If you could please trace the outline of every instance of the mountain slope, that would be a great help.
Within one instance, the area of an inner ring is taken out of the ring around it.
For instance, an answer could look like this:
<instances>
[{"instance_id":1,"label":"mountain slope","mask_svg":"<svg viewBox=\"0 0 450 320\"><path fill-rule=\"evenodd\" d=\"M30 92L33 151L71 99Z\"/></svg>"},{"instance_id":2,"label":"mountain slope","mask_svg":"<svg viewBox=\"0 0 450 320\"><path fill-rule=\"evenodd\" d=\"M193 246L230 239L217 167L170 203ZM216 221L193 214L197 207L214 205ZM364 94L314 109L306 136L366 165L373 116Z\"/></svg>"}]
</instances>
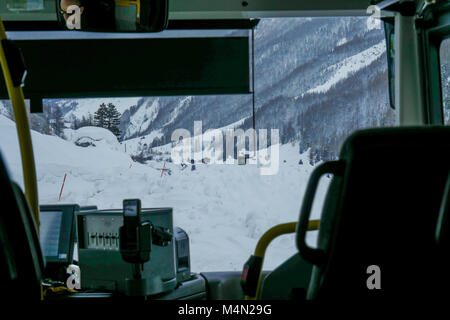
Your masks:
<instances>
[{"instance_id":1,"label":"mountain slope","mask_svg":"<svg viewBox=\"0 0 450 320\"><path fill-rule=\"evenodd\" d=\"M335 158L344 139L353 131L360 128L375 126L388 126L394 124L395 114L388 106L388 87L385 46L383 30L368 28L365 18L317 18L311 19L300 18L296 19L272 19L262 20L256 30L255 55L256 129L279 129L281 142L300 141L300 152L313 148L313 158L325 160ZM146 130L129 130L123 138L150 135L146 140L147 145L161 145L170 142L172 132L179 127L193 132L193 121L202 120L203 130L223 127L232 123L241 122L240 128L247 129L252 127L251 96L233 96L144 98L143 107L129 110L131 117L142 112L143 108L157 104L140 123ZM124 127L130 128L125 120Z\"/></svg>"}]
</instances>

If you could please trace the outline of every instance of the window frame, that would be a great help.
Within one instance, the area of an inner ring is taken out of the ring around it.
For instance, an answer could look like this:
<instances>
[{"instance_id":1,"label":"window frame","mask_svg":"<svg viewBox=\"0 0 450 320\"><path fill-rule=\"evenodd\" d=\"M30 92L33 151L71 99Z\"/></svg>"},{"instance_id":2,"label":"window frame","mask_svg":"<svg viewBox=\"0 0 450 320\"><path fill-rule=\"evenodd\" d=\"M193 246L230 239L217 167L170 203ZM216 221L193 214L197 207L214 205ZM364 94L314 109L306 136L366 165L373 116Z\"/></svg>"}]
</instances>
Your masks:
<instances>
[{"instance_id":1,"label":"window frame","mask_svg":"<svg viewBox=\"0 0 450 320\"><path fill-rule=\"evenodd\" d=\"M446 39L450 38L450 6L445 6L442 10L435 13L436 15L432 25L419 34L421 38L422 44L423 64L425 95L427 122L427 124L436 125L445 125L444 112L443 96L441 72L440 50L442 42Z\"/></svg>"}]
</instances>

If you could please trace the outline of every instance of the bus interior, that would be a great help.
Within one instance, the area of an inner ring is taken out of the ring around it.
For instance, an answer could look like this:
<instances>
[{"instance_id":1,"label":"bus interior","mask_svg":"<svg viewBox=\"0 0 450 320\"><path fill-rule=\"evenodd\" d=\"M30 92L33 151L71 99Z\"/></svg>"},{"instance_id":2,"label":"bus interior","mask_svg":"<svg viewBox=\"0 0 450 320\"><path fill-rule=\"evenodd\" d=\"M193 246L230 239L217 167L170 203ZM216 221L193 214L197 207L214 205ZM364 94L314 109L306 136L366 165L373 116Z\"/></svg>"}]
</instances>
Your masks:
<instances>
[{"instance_id":1,"label":"bus interior","mask_svg":"<svg viewBox=\"0 0 450 320\"><path fill-rule=\"evenodd\" d=\"M450 45L450 2L445 0L246 0L36 0L6 1L0 2L0 62L0 170L1 174L0 253L1 305L17 299L22 301L179 300L260 300L339 301L442 297L439 293L450 285L448 267L450 188Z\"/></svg>"}]
</instances>

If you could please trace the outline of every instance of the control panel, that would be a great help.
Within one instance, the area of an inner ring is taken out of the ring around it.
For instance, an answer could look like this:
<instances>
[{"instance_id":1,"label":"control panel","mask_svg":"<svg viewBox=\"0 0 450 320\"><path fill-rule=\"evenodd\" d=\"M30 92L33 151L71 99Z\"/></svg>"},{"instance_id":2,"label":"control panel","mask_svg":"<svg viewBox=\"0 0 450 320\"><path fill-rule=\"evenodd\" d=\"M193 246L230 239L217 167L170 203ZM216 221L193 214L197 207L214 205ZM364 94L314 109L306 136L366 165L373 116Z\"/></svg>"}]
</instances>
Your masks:
<instances>
[{"instance_id":1,"label":"control panel","mask_svg":"<svg viewBox=\"0 0 450 320\"><path fill-rule=\"evenodd\" d=\"M119 229L123 224L123 218L120 216L86 215L82 217L82 222L85 229L83 234L84 248L91 249L98 249L119 251Z\"/></svg>"},{"instance_id":2,"label":"control panel","mask_svg":"<svg viewBox=\"0 0 450 320\"><path fill-rule=\"evenodd\" d=\"M130 284L135 276L133 265L124 260L120 248L121 241L119 232L124 225L124 210L101 210L85 212L80 212L77 216L77 224L79 247L79 265L82 273L81 280L81 288L91 290L105 290L115 292L122 292L128 295L138 295L141 291ZM151 224L151 238L152 244L149 261L142 264L140 271L143 283L141 287L150 295L173 291L177 285L177 271L175 243L173 236L173 214L171 208L142 208L141 216L142 222L147 222ZM170 235L170 239L163 242L165 233Z\"/></svg>"}]
</instances>

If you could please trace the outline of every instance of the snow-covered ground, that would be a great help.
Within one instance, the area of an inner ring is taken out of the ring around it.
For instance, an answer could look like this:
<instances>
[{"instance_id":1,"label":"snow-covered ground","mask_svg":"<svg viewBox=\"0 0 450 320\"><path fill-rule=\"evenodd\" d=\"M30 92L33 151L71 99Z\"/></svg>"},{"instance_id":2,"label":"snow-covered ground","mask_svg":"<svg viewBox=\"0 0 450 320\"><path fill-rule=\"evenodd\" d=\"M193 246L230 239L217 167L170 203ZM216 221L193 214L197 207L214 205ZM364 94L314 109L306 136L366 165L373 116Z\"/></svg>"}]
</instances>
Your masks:
<instances>
[{"instance_id":1,"label":"snow-covered ground","mask_svg":"<svg viewBox=\"0 0 450 320\"><path fill-rule=\"evenodd\" d=\"M100 208L121 208L123 198L141 198L143 207L174 207L174 223L187 231L191 242L191 262L193 271L212 271L241 270L244 263L253 251L260 236L269 228L276 224L297 221L302 199L309 176L314 168L309 165L307 152L299 156L297 145L288 144L280 146L280 168L278 174L271 176L261 176L257 165L216 165L196 164L196 171L191 171L190 165L183 170L180 165L166 163L166 168L170 169L171 174L160 175L164 162L150 161L145 165L134 162L110 137L109 132L99 128L87 128L77 132L67 131L68 140L32 132L33 143L36 161L40 204L58 203L58 197L64 175L68 174L60 203L77 203L81 205L96 205ZM13 179L23 186L20 155L14 122L0 115L0 149ZM270 246L265 261L264 269L272 269L296 252L293 235L281 237ZM74 139L89 133L94 140L103 137L102 142L90 147L79 147L74 144ZM312 217L317 219L329 179L324 177L325 182L320 185ZM312 231L307 242L313 243L317 234ZM304 163L299 165L299 159Z\"/></svg>"},{"instance_id":2,"label":"snow-covered ground","mask_svg":"<svg viewBox=\"0 0 450 320\"><path fill-rule=\"evenodd\" d=\"M132 155L137 155L141 151L144 146L151 146L152 142L157 138L162 138L163 134L161 130L156 130L154 131L153 131L149 134L135 138L125 140L122 144L123 146L123 150L129 154Z\"/></svg>"}]
</instances>

